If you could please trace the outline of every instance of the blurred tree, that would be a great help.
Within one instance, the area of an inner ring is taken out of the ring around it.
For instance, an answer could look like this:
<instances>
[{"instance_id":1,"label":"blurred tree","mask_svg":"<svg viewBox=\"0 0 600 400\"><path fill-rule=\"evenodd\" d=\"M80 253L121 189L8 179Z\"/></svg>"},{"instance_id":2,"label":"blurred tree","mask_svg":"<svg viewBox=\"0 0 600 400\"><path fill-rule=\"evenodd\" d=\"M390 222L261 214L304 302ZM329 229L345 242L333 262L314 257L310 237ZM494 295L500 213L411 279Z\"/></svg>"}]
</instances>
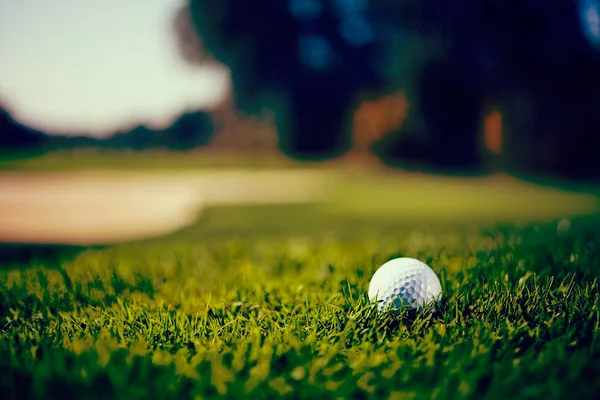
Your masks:
<instances>
[{"instance_id":1,"label":"blurred tree","mask_svg":"<svg viewBox=\"0 0 600 400\"><path fill-rule=\"evenodd\" d=\"M188 63L193 64L201 65L211 60L211 58L205 51L202 43L202 39L196 33L196 29L193 23L190 13L190 8L187 6L183 6L177 10L174 20L173 27L180 53Z\"/></svg>"},{"instance_id":2,"label":"blurred tree","mask_svg":"<svg viewBox=\"0 0 600 400\"><path fill-rule=\"evenodd\" d=\"M503 135L507 136L503 150L507 155L506 160L519 169L545 170L573 177L600 173L600 159L589 153L600 125L600 113L592 111L600 108L600 47L599 0L558 0L550 2L538 0L443 0L403 1L404 8L389 7L390 1L376 1L407 29L416 29L418 37L424 37L439 50L415 64L418 70L403 76L411 78L414 84L408 83L407 89L412 111L388 154L421 159L430 157L446 165L479 165L478 138L483 132L481 120L485 115L485 107L490 104L503 115ZM404 54L405 45L397 54Z\"/></svg>"},{"instance_id":3,"label":"blurred tree","mask_svg":"<svg viewBox=\"0 0 600 400\"><path fill-rule=\"evenodd\" d=\"M143 125L136 126L127 131L117 133L106 139L97 141L97 144L103 147L114 148L140 150L155 148L166 147L175 150L187 150L208 144L213 132L213 128L211 116L207 113L203 111L185 112L175 120L171 126L161 130L155 130Z\"/></svg>"},{"instance_id":4,"label":"blurred tree","mask_svg":"<svg viewBox=\"0 0 600 400\"><path fill-rule=\"evenodd\" d=\"M129 130L124 132L119 132L101 141L102 147L124 149L141 150L163 146L164 136L163 132L158 130L153 130L146 126L140 125L141 126L136 126Z\"/></svg>"},{"instance_id":5,"label":"blurred tree","mask_svg":"<svg viewBox=\"0 0 600 400\"><path fill-rule=\"evenodd\" d=\"M577 151L586 151L585 141L598 125L596 107L599 103L599 90L592 90L598 83L599 55L594 37L600 26L590 15L597 15L597 0L557 0L552 2L532 0L264 0L259 2L191 0L176 22L182 42L197 45L185 47L187 59L195 63L202 59L189 50L195 47L203 57L209 56L231 67L236 105L248 112L257 112L264 107L275 109L283 149L294 154L330 156L343 152L349 145L349 137L344 134L344 119L353 104L353 97L365 88L394 90L401 88L405 91L410 108L407 118L386 151L388 157L414 158L449 167L473 167L481 164L479 147L483 133L482 123L488 103L495 105L503 117L507 138L504 148L515 152L514 162L522 166L535 165L533 154L542 142L565 148L561 155L549 150L547 157L563 157L555 165L575 170ZM513 106L517 99L526 99L532 105L527 113ZM549 159L540 159L537 165L548 165Z\"/></svg>"},{"instance_id":6,"label":"blurred tree","mask_svg":"<svg viewBox=\"0 0 600 400\"><path fill-rule=\"evenodd\" d=\"M254 155L258 157L267 156L271 157L277 153L277 149L278 139L274 124L274 113L270 110L264 110L260 115L249 115L242 113L235 107L231 93L218 106L212 109L210 113L214 124L214 133L208 145L212 151L231 153L246 152Z\"/></svg>"},{"instance_id":7,"label":"blurred tree","mask_svg":"<svg viewBox=\"0 0 600 400\"><path fill-rule=\"evenodd\" d=\"M263 108L275 109L281 147L288 153L299 156L329 157L345 150L349 146L348 130L344 131L344 123L354 96L359 89L366 86L379 87L383 86L381 42L377 40L377 26L371 21L367 2L358 0L321 1L313 0L266 0L259 2L228 0L213 2L202 0L192 0L175 22L176 26L188 24L182 15L188 15L200 39L189 39L189 30L178 28L182 48L188 49L191 42L203 43L198 53L206 53L231 68L236 106L248 113L260 113ZM197 62L202 57L184 52L184 56L191 62Z\"/></svg>"},{"instance_id":8,"label":"blurred tree","mask_svg":"<svg viewBox=\"0 0 600 400\"><path fill-rule=\"evenodd\" d=\"M8 110L0 106L0 151L13 151L17 149L24 149L42 145L46 139L46 135L42 132L29 128L15 121Z\"/></svg>"},{"instance_id":9,"label":"blurred tree","mask_svg":"<svg viewBox=\"0 0 600 400\"><path fill-rule=\"evenodd\" d=\"M504 2L497 0L477 3L476 14L477 22L469 37L467 50L479 55L477 67L484 79L486 89L506 111L506 122L514 129L505 132L513 143L510 149L517 154L513 161L521 168L535 171L544 170L570 177L600 175L600 159L593 154L593 144L600 127L600 114L594 110L600 110L600 54L596 43L590 39L589 25L582 23L581 12L593 3L597 6L597 0L558 0L551 2L532 0ZM519 98L528 97L529 106L520 109L511 105ZM485 38L486 48L482 47L473 37Z\"/></svg>"},{"instance_id":10,"label":"blurred tree","mask_svg":"<svg viewBox=\"0 0 600 400\"><path fill-rule=\"evenodd\" d=\"M397 130L401 127L408 114L408 103L404 91L399 91L374 100L362 100L353 115L352 134L352 148L347 155L348 159L354 162L358 161L369 164L380 164L380 160L376 155L376 147L388 134Z\"/></svg>"},{"instance_id":11,"label":"blurred tree","mask_svg":"<svg viewBox=\"0 0 600 400\"><path fill-rule=\"evenodd\" d=\"M188 112L181 115L163 134L164 138L163 145L169 148L177 150L185 150L205 145L209 142L213 133L213 126L211 116L207 113L200 110L195 112Z\"/></svg>"}]
</instances>

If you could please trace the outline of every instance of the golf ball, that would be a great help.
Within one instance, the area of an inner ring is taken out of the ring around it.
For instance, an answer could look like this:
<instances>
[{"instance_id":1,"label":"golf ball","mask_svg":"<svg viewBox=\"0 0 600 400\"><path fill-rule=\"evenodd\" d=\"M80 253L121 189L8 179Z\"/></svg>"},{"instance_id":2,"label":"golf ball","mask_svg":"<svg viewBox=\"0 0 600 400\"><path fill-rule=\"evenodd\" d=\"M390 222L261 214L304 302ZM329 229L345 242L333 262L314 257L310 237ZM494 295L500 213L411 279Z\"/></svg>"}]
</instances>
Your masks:
<instances>
[{"instance_id":1,"label":"golf ball","mask_svg":"<svg viewBox=\"0 0 600 400\"><path fill-rule=\"evenodd\" d=\"M404 257L391 260L382 265L375 273L370 282L368 294L370 300L377 300L379 310L385 310L391 303L393 308L407 307L413 309L421 309L432 301L440 299L442 290L440 281L434 271L426 264L416 259Z\"/></svg>"}]
</instances>

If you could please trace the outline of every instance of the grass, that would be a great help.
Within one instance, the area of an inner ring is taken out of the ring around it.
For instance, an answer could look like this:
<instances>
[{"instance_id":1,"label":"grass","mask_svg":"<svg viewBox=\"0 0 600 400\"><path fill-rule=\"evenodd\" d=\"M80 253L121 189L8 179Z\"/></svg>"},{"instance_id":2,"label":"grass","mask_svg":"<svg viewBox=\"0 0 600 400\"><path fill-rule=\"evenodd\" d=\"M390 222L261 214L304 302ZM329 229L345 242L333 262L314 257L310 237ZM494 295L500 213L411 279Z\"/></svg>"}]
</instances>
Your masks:
<instances>
[{"instance_id":1,"label":"grass","mask_svg":"<svg viewBox=\"0 0 600 400\"><path fill-rule=\"evenodd\" d=\"M501 221L546 221L558 215L567 217L597 212L600 204L598 187L586 187L584 191L574 187L563 187L556 185L542 185L501 174L482 177L463 177L439 176L397 172L386 174L375 174L371 173L360 176L352 175L340 184L331 186L331 197L334 201L328 209L332 214L353 218L360 216L367 220L377 219L383 221L394 219L420 224L426 221L453 223L474 220L481 222L493 223Z\"/></svg>"},{"instance_id":2,"label":"grass","mask_svg":"<svg viewBox=\"0 0 600 400\"><path fill-rule=\"evenodd\" d=\"M536 224L419 225L397 219L327 218L318 207L292 205L277 207L226 207L209 210L200 224L164 238L90 249L68 258L16 258L0 268L0 390L5 398L274 398L382 398L405 399L453 398L597 398L600 392L600 311L599 288L600 234L589 225L575 222L569 232L557 232L556 221ZM413 315L405 311L399 316L377 313L366 297L369 279L379 265L402 254L429 262L441 279L445 298L439 310Z\"/></svg>"},{"instance_id":3,"label":"grass","mask_svg":"<svg viewBox=\"0 0 600 400\"><path fill-rule=\"evenodd\" d=\"M244 154L197 150L193 150L176 153L170 150L162 149L140 151L97 149L91 149L55 150L44 150L42 154L34 153L28 153L0 156L0 171L40 172L55 171L84 171L88 170L137 171L174 170L218 169L243 168L255 170L268 169L285 167L290 168L298 167L298 163L277 154L257 155L250 153Z\"/></svg>"},{"instance_id":4,"label":"grass","mask_svg":"<svg viewBox=\"0 0 600 400\"><path fill-rule=\"evenodd\" d=\"M428 179L415 175L356 175L331 185L328 194L333 202L271 206L219 206L206 209L197 224L165 237L99 247L0 246L0 392L3 398L108 398L112 399L181 398L324 398L393 399L600 398L600 234L597 196L537 186L509 179ZM380 314L366 297L370 276L387 260L401 256L415 257L431 265L443 282L443 303L437 310L422 313ZM23 171L72 170L78 163L55 156L16 162L5 168ZM106 166L106 159L99 156L74 169L87 170ZM130 161L120 157L111 168L125 168ZM201 166L182 159L181 169ZM140 169L152 172L153 167L137 164ZM560 220L571 217L568 230Z\"/></svg>"}]
</instances>

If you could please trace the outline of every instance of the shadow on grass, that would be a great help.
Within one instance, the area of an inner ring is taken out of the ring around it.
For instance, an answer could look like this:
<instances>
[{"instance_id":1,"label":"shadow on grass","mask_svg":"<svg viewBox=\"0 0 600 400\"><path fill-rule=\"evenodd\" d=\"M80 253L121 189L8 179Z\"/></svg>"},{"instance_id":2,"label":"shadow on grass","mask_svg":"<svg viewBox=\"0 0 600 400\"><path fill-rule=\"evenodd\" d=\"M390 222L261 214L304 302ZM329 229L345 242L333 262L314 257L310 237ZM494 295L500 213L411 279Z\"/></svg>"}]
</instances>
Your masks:
<instances>
[{"instance_id":1,"label":"shadow on grass","mask_svg":"<svg viewBox=\"0 0 600 400\"><path fill-rule=\"evenodd\" d=\"M573 193L583 193L593 195L600 198L600 180L588 178L572 179L557 177L552 177L549 175L530 173L532 172L507 171L508 174L522 181L530 183L535 185L549 187Z\"/></svg>"},{"instance_id":2,"label":"shadow on grass","mask_svg":"<svg viewBox=\"0 0 600 400\"><path fill-rule=\"evenodd\" d=\"M444 177L469 178L476 178L485 177L493 174L495 171L487 168L479 167L469 167L437 166L426 161L407 159L409 160L397 159L382 159L381 162L387 168L394 170L409 172L415 172Z\"/></svg>"},{"instance_id":3,"label":"shadow on grass","mask_svg":"<svg viewBox=\"0 0 600 400\"><path fill-rule=\"evenodd\" d=\"M421 173L443 177L460 178L480 178L492 176L496 174L505 174L524 182L539 186L552 188L573 193L581 193L590 194L600 198L600 177L586 176L579 177L575 176L569 177L564 174L550 171L537 170L496 169L485 167L471 167L459 168L436 166L424 161L404 160L392 159L394 160L382 160L383 165L393 170Z\"/></svg>"},{"instance_id":4,"label":"shadow on grass","mask_svg":"<svg viewBox=\"0 0 600 400\"><path fill-rule=\"evenodd\" d=\"M20 150L15 150L10 152L4 151L0 152L0 171L7 171L18 170L17 163L30 159L40 158L46 155L49 150L40 146L35 148L31 148Z\"/></svg>"},{"instance_id":5,"label":"shadow on grass","mask_svg":"<svg viewBox=\"0 0 600 400\"><path fill-rule=\"evenodd\" d=\"M36 244L8 243L0 243L0 269L8 269L18 267L29 267L41 264L47 267L51 267L59 265L63 262L75 259L81 253L92 248L99 249L106 246L86 246L64 245Z\"/></svg>"}]
</instances>

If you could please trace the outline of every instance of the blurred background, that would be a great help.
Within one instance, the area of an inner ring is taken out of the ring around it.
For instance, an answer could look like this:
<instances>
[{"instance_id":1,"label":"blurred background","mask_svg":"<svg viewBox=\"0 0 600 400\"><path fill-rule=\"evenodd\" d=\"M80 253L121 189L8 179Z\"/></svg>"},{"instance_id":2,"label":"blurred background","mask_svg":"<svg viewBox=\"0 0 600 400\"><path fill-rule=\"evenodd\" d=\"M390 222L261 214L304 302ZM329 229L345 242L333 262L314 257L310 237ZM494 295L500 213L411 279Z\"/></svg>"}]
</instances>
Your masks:
<instances>
[{"instance_id":1,"label":"blurred background","mask_svg":"<svg viewBox=\"0 0 600 400\"><path fill-rule=\"evenodd\" d=\"M110 168L112 164L178 165L196 166L206 164L349 165L360 168L476 175L503 173L550 179L595 181L600 175L598 149L600 129L600 0L210 0L107 0L96 3L67 0L0 0L0 167L5 171L70 164ZM4 219L9 210L4 198Z\"/></svg>"}]
</instances>

